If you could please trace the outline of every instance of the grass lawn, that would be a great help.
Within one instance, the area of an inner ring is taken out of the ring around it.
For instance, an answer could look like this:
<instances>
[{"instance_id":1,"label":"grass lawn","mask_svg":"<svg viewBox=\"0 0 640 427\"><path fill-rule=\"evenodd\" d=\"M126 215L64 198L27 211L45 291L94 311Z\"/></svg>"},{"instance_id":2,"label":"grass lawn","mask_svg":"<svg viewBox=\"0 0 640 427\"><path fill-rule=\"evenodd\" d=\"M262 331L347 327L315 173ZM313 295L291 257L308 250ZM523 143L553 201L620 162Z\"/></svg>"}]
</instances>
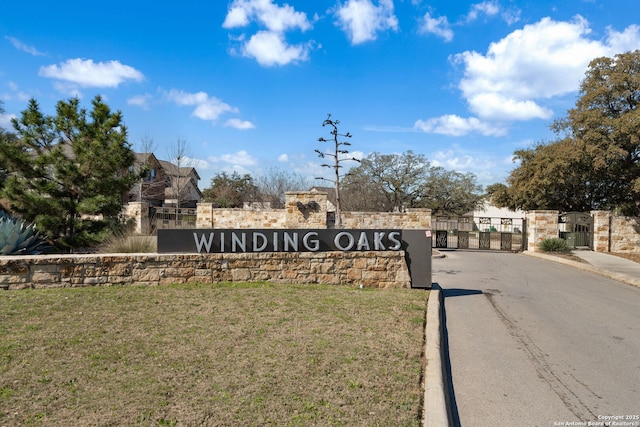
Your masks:
<instances>
[{"instance_id":1,"label":"grass lawn","mask_svg":"<svg viewBox=\"0 0 640 427\"><path fill-rule=\"evenodd\" d=\"M419 426L422 415L423 335L428 292L417 290L371 290L344 286L255 284L197 284L147 287L139 286L8 291L0 292L0 426L26 425L41 426L292 426Z\"/></svg>"}]
</instances>

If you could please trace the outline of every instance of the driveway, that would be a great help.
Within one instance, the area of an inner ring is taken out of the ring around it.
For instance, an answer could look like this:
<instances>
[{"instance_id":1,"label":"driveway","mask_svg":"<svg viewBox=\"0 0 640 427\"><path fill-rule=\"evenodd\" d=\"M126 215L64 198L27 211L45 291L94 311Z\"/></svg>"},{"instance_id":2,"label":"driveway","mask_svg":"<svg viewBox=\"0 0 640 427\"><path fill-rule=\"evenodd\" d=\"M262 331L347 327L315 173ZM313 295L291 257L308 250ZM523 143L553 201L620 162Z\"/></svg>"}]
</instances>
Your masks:
<instances>
[{"instance_id":1,"label":"driveway","mask_svg":"<svg viewBox=\"0 0 640 427\"><path fill-rule=\"evenodd\" d=\"M465 426L534 426L587 425L606 421L619 416L630 425L640 425L640 369L640 288L635 287L561 264L520 254L489 252L456 252L446 252L446 258L433 260L433 281L443 288L455 424Z\"/></svg>"}]
</instances>

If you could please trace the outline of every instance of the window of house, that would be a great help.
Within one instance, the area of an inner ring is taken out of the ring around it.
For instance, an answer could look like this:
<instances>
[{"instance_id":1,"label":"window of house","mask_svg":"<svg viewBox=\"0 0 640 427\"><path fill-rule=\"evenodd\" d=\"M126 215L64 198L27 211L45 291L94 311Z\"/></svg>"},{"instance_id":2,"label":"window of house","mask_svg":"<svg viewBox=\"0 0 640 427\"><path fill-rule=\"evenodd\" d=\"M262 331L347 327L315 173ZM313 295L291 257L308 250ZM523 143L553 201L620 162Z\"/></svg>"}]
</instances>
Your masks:
<instances>
[{"instance_id":1,"label":"window of house","mask_svg":"<svg viewBox=\"0 0 640 427\"><path fill-rule=\"evenodd\" d=\"M148 182L155 181L156 175L156 171L155 169L151 169L146 175L146 181Z\"/></svg>"}]
</instances>

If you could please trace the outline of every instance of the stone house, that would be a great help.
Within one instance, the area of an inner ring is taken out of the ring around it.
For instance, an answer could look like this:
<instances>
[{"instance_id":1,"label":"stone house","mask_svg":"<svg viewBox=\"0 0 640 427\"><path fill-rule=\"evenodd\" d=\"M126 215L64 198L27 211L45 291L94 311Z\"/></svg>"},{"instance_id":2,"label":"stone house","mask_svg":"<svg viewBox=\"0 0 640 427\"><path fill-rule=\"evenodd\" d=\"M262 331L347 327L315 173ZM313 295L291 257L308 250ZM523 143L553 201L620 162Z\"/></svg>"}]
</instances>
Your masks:
<instances>
[{"instance_id":1,"label":"stone house","mask_svg":"<svg viewBox=\"0 0 640 427\"><path fill-rule=\"evenodd\" d=\"M130 172L138 173L146 169L146 174L132 188L127 195L127 202L147 202L150 206L161 207L177 207L179 202L179 207L194 208L203 197L198 185L200 177L196 169L192 167L180 167L164 160L160 160L152 153L136 153L136 161Z\"/></svg>"}]
</instances>

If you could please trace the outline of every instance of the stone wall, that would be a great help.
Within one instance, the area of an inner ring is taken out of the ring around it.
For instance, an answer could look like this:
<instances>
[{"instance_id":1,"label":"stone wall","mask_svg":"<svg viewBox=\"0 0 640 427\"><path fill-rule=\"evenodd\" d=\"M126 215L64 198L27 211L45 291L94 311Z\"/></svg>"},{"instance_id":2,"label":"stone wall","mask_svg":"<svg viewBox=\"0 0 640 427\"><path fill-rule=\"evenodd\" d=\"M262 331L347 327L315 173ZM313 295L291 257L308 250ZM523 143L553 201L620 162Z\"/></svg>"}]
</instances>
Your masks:
<instances>
[{"instance_id":1,"label":"stone wall","mask_svg":"<svg viewBox=\"0 0 640 427\"><path fill-rule=\"evenodd\" d=\"M640 253L640 218L636 217L631 217L613 216L611 219L610 252L635 253Z\"/></svg>"},{"instance_id":2,"label":"stone wall","mask_svg":"<svg viewBox=\"0 0 640 427\"><path fill-rule=\"evenodd\" d=\"M197 206L197 213L196 228L217 228L221 229L242 228L286 228L287 220L284 209L247 210L240 208L231 208L227 209L221 208L213 208L211 203L199 203Z\"/></svg>"},{"instance_id":3,"label":"stone wall","mask_svg":"<svg viewBox=\"0 0 640 427\"><path fill-rule=\"evenodd\" d=\"M640 253L640 218L634 217L615 216L609 211L590 211L593 218L593 250L599 252ZM558 211L532 211L527 214L529 250L534 251L539 250L538 246L541 241L545 239L559 236L558 229Z\"/></svg>"},{"instance_id":4,"label":"stone wall","mask_svg":"<svg viewBox=\"0 0 640 427\"><path fill-rule=\"evenodd\" d=\"M196 228L203 228L315 228L327 228L327 193L314 191L308 192L286 192L285 209L232 209L214 208L211 203L198 203L197 208Z\"/></svg>"},{"instance_id":5,"label":"stone wall","mask_svg":"<svg viewBox=\"0 0 640 427\"><path fill-rule=\"evenodd\" d=\"M558 218L559 214L558 211L548 210L535 210L533 211L529 211L526 216L527 222L527 235L528 251L536 252L540 250L539 245L543 240L550 238L555 238L559 237Z\"/></svg>"},{"instance_id":6,"label":"stone wall","mask_svg":"<svg viewBox=\"0 0 640 427\"><path fill-rule=\"evenodd\" d=\"M431 209L408 209L403 213L393 212L342 212L342 219L343 227L347 229L431 229Z\"/></svg>"},{"instance_id":7,"label":"stone wall","mask_svg":"<svg viewBox=\"0 0 640 427\"><path fill-rule=\"evenodd\" d=\"M198 203L196 228L208 228L231 229L254 228L321 229L328 228L327 219L327 193L315 191L303 192L286 192L285 209L225 209L215 208L209 203ZM408 209L403 213L373 212L342 212L342 219L343 227L347 229L431 229L431 209Z\"/></svg>"},{"instance_id":8,"label":"stone wall","mask_svg":"<svg viewBox=\"0 0 640 427\"><path fill-rule=\"evenodd\" d=\"M22 256L0 257L0 288L9 289L145 284L156 285L192 282L215 283L231 281L268 281L278 283L300 283L349 284L375 288L409 288L411 284L404 251L393 251L375 252L363 251L359 252L259 253L227 254L127 254Z\"/></svg>"}]
</instances>

